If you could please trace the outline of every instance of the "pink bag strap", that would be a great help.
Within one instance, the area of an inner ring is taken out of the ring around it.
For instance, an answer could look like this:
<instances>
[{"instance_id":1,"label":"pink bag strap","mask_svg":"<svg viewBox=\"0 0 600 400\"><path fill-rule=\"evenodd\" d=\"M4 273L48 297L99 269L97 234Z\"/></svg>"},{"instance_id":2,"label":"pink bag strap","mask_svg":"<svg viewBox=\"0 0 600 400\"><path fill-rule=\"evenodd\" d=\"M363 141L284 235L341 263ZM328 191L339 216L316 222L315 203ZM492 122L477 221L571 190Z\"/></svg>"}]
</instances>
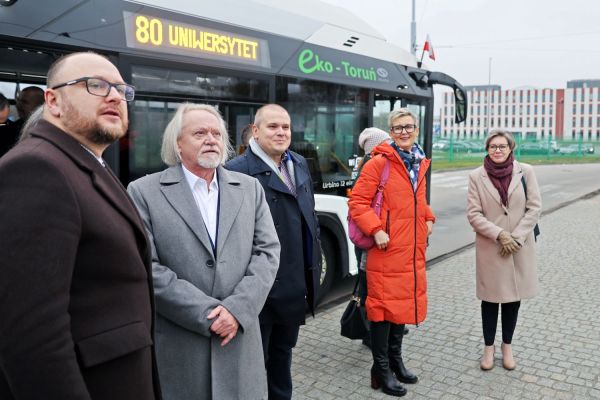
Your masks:
<instances>
[{"instance_id":1,"label":"pink bag strap","mask_svg":"<svg viewBox=\"0 0 600 400\"><path fill-rule=\"evenodd\" d=\"M380 182L377 190L379 191L383 191L389 177L389 165L390 163L388 158L385 158L385 164L380 178Z\"/></svg>"}]
</instances>

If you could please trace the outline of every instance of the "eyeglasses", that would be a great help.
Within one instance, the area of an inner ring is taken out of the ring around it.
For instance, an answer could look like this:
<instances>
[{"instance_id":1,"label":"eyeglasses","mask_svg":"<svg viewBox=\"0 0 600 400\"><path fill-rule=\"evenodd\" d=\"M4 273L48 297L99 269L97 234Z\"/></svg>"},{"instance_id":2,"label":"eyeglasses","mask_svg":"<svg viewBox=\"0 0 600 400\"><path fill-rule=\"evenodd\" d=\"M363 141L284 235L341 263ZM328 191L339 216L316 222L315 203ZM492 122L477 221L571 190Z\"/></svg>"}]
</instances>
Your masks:
<instances>
[{"instance_id":1,"label":"eyeglasses","mask_svg":"<svg viewBox=\"0 0 600 400\"><path fill-rule=\"evenodd\" d=\"M497 150L499 150L503 152L508 149L509 146L505 144L500 144L502 145L490 145L488 149L493 152L494 152Z\"/></svg>"},{"instance_id":2,"label":"eyeglasses","mask_svg":"<svg viewBox=\"0 0 600 400\"><path fill-rule=\"evenodd\" d=\"M402 125L392 126L391 131L395 134L399 135L400 134L404 131L409 134L415 132L417 126L413 124L409 124L405 125Z\"/></svg>"},{"instance_id":3,"label":"eyeglasses","mask_svg":"<svg viewBox=\"0 0 600 400\"><path fill-rule=\"evenodd\" d=\"M114 84L100 78L87 77L83 77L78 79L72 80L52 87L51 89L55 89L76 84L80 82L85 82L88 93L96 96L107 97L110 93L112 86L116 89L122 99L128 102L133 101L135 96L135 87L127 84Z\"/></svg>"}]
</instances>

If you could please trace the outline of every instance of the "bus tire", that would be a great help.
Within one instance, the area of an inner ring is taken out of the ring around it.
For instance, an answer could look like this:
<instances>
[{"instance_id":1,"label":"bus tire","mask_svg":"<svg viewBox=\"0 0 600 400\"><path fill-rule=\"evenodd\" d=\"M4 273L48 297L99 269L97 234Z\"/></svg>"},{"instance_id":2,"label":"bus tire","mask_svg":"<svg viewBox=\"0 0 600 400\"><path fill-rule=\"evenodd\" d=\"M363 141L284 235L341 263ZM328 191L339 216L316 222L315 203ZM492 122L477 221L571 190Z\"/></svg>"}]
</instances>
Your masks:
<instances>
[{"instance_id":1,"label":"bus tire","mask_svg":"<svg viewBox=\"0 0 600 400\"><path fill-rule=\"evenodd\" d=\"M321 270L320 279L317 297L317 304L321 303L324 298L331 288L335 277L335 272L336 258L335 247L331 238L332 236L322 231L321 234Z\"/></svg>"}]
</instances>

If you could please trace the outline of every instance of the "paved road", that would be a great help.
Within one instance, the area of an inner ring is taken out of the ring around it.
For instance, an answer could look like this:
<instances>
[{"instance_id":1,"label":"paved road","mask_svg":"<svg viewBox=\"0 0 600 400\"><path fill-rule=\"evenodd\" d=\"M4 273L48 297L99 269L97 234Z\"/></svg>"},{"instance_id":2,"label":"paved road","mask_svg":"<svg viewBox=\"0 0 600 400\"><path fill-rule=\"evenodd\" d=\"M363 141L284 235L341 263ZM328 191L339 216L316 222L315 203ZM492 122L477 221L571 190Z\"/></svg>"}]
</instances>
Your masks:
<instances>
[{"instance_id":1,"label":"paved road","mask_svg":"<svg viewBox=\"0 0 600 400\"><path fill-rule=\"evenodd\" d=\"M502 369L500 359L496 359L495 368L487 373L477 367L482 345L479 304L474 295L474 249L468 249L436 264L428 272L429 310L427 320L418 328L413 327L405 340L405 361L419 376L419 383L408 386L408 399L600 399L600 245L600 196L582 200L556 211L544 218L541 239L538 243L538 264L541 282L541 294L534 299L523 301L513 343L517 367L513 372ZM293 373L295 385L294 399L387 399L391 398L369 388L370 351L358 341L351 341L339 336L339 319L346 304L342 304L321 311L302 328L298 345L294 352ZM498 329L497 344L502 339Z\"/></svg>"},{"instance_id":2,"label":"paved road","mask_svg":"<svg viewBox=\"0 0 600 400\"><path fill-rule=\"evenodd\" d=\"M438 260L445 255L470 244L474 242L474 233L466 218L466 200L469 170L435 172L432 176L432 188L431 203L437 219L427 252L427 261ZM600 164L567 164L563 165L546 165L534 166L542 195L543 210L542 227L552 211L557 207L600 189ZM354 278L350 277L336 282L331 291L325 299L324 303L335 301L341 297L346 297L352 290L354 283Z\"/></svg>"},{"instance_id":3,"label":"paved road","mask_svg":"<svg viewBox=\"0 0 600 400\"><path fill-rule=\"evenodd\" d=\"M438 172L432 174L431 195L431 205L437 219L427 252L427 259L431 260L469 244L474 241L474 235L465 215L468 180L468 175L471 170L462 170L458 171ZM600 164L566 164L564 165L546 165L534 166L542 195L543 212L546 213L563 203L600 189Z\"/></svg>"}]
</instances>

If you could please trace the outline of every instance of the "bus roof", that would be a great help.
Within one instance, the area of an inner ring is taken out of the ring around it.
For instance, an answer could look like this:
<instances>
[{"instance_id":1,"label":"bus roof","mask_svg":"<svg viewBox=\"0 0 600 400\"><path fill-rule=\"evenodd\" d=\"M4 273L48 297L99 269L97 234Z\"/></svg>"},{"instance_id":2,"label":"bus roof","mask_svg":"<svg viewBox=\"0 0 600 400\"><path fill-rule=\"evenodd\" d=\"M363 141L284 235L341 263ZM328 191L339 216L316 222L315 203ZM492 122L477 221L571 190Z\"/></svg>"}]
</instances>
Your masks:
<instances>
[{"instance_id":1,"label":"bus roof","mask_svg":"<svg viewBox=\"0 0 600 400\"><path fill-rule=\"evenodd\" d=\"M345 9L317 0L221 0L217 2L192 2L185 0L136 0L132 2L153 7L221 22L271 34L297 39L309 43L412 67L417 67L416 58L409 52L388 41L382 34L357 15Z\"/></svg>"}]
</instances>

